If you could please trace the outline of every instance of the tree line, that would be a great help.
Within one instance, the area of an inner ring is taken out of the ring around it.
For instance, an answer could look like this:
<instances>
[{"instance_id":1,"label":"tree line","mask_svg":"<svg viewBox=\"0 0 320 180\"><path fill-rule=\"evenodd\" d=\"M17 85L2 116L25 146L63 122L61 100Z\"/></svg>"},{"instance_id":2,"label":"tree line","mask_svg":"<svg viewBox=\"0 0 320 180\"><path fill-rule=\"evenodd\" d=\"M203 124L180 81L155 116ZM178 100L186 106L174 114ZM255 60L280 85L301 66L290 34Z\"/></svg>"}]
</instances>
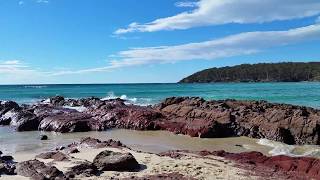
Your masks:
<instances>
[{"instance_id":1,"label":"tree line","mask_svg":"<svg viewBox=\"0 0 320 180\"><path fill-rule=\"evenodd\" d=\"M311 62L307 63L299 62L285 62L281 63L270 63L248 64L243 64L235 66L230 67L212 68L201 71L198 72L181 80L180 83L199 83L222 82L289 82L312 81L320 81L320 62Z\"/></svg>"}]
</instances>

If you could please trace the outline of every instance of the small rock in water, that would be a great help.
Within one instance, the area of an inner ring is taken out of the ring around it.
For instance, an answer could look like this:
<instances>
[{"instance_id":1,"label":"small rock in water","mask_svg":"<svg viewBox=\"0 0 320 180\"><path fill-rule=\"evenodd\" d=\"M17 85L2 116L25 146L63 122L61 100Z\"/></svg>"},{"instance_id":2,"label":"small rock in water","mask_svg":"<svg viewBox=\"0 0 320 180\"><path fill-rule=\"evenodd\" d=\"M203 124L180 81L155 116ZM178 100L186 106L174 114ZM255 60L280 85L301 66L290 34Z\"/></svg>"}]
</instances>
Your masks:
<instances>
[{"instance_id":1,"label":"small rock in water","mask_svg":"<svg viewBox=\"0 0 320 180\"><path fill-rule=\"evenodd\" d=\"M46 135L41 135L40 138L40 140L48 140L48 136Z\"/></svg>"}]
</instances>

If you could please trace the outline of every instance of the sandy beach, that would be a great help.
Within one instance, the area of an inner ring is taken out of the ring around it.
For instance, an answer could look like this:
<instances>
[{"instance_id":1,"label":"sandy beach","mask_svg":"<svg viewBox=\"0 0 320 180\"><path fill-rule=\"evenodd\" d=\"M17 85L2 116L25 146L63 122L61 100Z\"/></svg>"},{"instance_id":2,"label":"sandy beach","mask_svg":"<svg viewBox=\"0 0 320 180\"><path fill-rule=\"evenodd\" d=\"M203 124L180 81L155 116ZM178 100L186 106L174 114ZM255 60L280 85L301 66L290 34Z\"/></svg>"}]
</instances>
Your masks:
<instances>
[{"instance_id":1,"label":"sandy beach","mask_svg":"<svg viewBox=\"0 0 320 180\"><path fill-rule=\"evenodd\" d=\"M248 171L235 167L233 162L217 156L212 156L202 157L198 155L190 153L185 153L186 156L180 159L175 159L170 157L160 156L156 154L140 152L135 151L125 148L100 148L96 149L88 148L80 148L78 153L67 155L70 157L70 161L55 161L52 159L45 159L37 158L38 160L54 166L64 173L68 171L68 168L87 161L92 162L95 156L103 151L107 150L116 152L127 153L127 152L131 153L142 166L141 170L134 172L127 172L107 171L96 177L90 177L78 176L75 178L84 179L118 179L134 177L143 177L151 175L163 174L178 173L185 176L186 178L191 177L201 180L212 179L257 179L257 177L247 177ZM15 161L20 162L35 159L36 154L26 153L15 154ZM28 179L28 178L20 176L2 176L3 179Z\"/></svg>"}]
</instances>

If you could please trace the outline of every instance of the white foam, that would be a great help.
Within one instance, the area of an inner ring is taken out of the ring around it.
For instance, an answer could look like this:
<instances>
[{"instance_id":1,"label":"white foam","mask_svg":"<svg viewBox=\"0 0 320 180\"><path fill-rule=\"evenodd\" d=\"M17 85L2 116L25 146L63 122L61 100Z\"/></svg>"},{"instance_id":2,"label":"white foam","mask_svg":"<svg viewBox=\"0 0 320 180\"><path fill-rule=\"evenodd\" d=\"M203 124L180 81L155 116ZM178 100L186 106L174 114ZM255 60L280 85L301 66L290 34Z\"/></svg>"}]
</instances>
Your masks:
<instances>
[{"instance_id":1,"label":"white foam","mask_svg":"<svg viewBox=\"0 0 320 180\"><path fill-rule=\"evenodd\" d=\"M266 139L260 139L257 143L261 145L262 145L274 148L268 153L274 156L277 155L285 155L294 157L309 156L315 156L319 157L320 153L320 146L314 145L288 145L283 143L270 140Z\"/></svg>"},{"instance_id":2,"label":"white foam","mask_svg":"<svg viewBox=\"0 0 320 180\"><path fill-rule=\"evenodd\" d=\"M35 88L38 89L45 88L48 86L42 85L27 85L29 86L24 86L24 88Z\"/></svg>"},{"instance_id":3,"label":"white foam","mask_svg":"<svg viewBox=\"0 0 320 180\"><path fill-rule=\"evenodd\" d=\"M45 99L47 100L42 101L43 104L50 104L50 98Z\"/></svg>"},{"instance_id":4,"label":"white foam","mask_svg":"<svg viewBox=\"0 0 320 180\"><path fill-rule=\"evenodd\" d=\"M75 110L79 112L83 112L87 110L88 109L83 106L75 106L77 107L73 106L63 106L64 108L71 109Z\"/></svg>"},{"instance_id":5,"label":"white foam","mask_svg":"<svg viewBox=\"0 0 320 180\"><path fill-rule=\"evenodd\" d=\"M115 99L119 98L126 101L125 104L133 104L137 105L146 106L151 105L151 99L147 98L140 98L132 97L132 98L127 96L127 95L123 94L125 95L117 96L113 93L115 92L110 91L107 96L101 99L102 100L108 100Z\"/></svg>"}]
</instances>

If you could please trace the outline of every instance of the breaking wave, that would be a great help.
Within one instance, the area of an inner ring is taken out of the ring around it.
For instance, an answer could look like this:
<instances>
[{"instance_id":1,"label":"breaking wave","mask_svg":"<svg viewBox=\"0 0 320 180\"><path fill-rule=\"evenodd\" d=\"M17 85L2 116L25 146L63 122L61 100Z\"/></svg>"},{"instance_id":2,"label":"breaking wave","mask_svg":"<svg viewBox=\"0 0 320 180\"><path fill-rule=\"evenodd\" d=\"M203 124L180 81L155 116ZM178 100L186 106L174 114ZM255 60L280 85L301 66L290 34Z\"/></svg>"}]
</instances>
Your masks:
<instances>
[{"instance_id":1,"label":"breaking wave","mask_svg":"<svg viewBox=\"0 0 320 180\"><path fill-rule=\"evenodd\" d=\"M24 86L24 88L32 88L39 89L48 87L49 86L41 85L26 85L28 86Z\"/></svg>"},{"instance_id":2,"label":"breaking wave","mask_svg":"<svg viewBox=\"0 0 320 180\"><path fill-rule=\"evenodd\" d=\"M268 153L275 156L276 155L286 155L294 157L310 156L311 157L320 157L320 146L314 145L288 145L283 143L270 140L266 139L260 139L257 143L261 145L267 146L272 148L272 150Z\"/></svg>"},{"instance_id":3,"label":"breaking wave","mask_svg":"<svg viewBox=\"0 0 320 180\"><path fill-rule=\"evenodd\" d=\"M123 95L119 96L115 95L113 91L107 93L109 94L105 97L101 99L103 100L107 100L119 98L126 101L126 103L131 104L139 105L144 106L152 105L152 100L149 98L144 98L128 97L127 95Z\"/></svg>"}]
</instances>

